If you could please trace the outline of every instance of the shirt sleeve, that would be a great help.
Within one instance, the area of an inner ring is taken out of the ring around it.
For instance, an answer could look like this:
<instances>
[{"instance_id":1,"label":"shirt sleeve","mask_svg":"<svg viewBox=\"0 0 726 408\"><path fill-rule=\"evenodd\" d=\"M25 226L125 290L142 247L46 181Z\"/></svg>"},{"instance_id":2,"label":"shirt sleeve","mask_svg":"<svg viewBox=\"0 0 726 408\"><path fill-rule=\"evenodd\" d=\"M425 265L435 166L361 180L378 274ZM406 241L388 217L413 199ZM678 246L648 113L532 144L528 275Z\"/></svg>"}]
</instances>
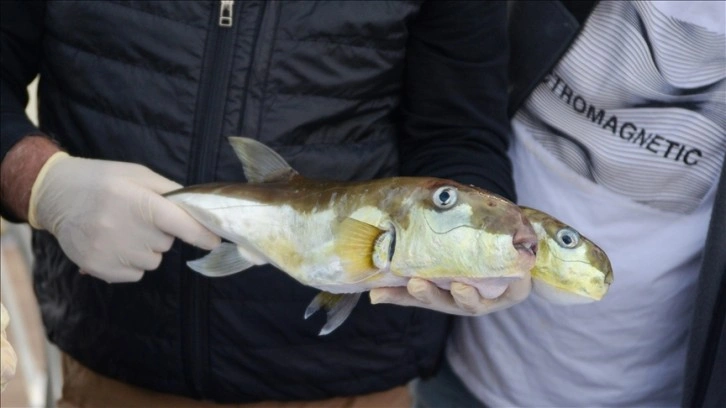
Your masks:
<instances>
[{"instance_id":1,"label":"shirt sleeve","mask_svg":"<svg viewBox=\"0 0 726 408\"><path fill-rule=\"evenodd\" d=\"M0 24L0 48L2 55L0 86L0 126L1 132L0 159L4 159L8 152L22 137L33 134L42 134L32 123L24 112L28 101L27 86L37 75L40 62L43 30L44 1L20 1L1 1Z\"/></svg>"},{"instance_id":2,"label":"shirt sleeve","mask_svg":"<svg viewBox=\"0 0 726 408\"><path fill-rule=\"evenodd\" d=\"M507 114L507 82L508 40L506 26L506 1L482 2L477 1L445 2L431 1L424 3L418 15L410 24L410 37L407 52L404 96L402 105L403 129L399 150L402 175L433 176L447 178L487 189L514 201L515 197L511 164L506 153L508 147L509 125Z\"/></svg>"}]
</instances>

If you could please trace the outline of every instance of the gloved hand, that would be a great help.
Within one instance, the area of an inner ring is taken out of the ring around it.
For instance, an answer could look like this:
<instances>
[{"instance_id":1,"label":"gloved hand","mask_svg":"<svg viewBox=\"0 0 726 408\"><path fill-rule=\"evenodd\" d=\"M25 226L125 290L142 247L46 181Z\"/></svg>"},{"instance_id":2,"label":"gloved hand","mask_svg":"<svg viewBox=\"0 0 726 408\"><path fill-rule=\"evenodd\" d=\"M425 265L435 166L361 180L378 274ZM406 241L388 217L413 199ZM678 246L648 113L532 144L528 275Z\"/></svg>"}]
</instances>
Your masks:
<instances>
[{"instance_id":1,"label":"gloved hand","mask_svg":"<svg viewBox=\"0 0 726 408\"><path fill-rule=\"evenodd\" d=\"M160 195L179 188L180 185L157 174L142 165L72 157L63 152L57 152L44 164L32 188L28 216L31 226L38 229L46 229L56 237L66 255L84 272L109 282L127 282L140 280L144 272L159 267L163 253L169 250L175 237L209 251L220 243L220 238L213 234L176 205Z\"/></svg>"},{"instance_id":2,"label":"gloved hand","mask_svg":"<svg viewBox=\"0 0 726 408\"><path fill-rule=\"evenodd\" d=\"M0 392L4 390L8 382L14 377L16 369L17 359L16 353L6 338L6 329L9 323L9 317L7 311L4 306L0 303Z\"/></svg>"},{"instance_id":3,"label":"gloved hand","mask_svg":"<svg viewBox=\"0 0 726 408\"><path fill-rule=\"evenodd\" d=\"M370 291L371 304L390 303L405 306L412 306L430 309L450 314L465 316L473 316L482 315L510 307L526 299L531 290L531 279L528 275L517 280L500 290L493 290L488 292L486 297L482 296L476 288L462 283L455 282L451 284L450 291L443 290L427 280L416 278L410 279L406 288L377 288Z\"/></svg>"}]
</instances>

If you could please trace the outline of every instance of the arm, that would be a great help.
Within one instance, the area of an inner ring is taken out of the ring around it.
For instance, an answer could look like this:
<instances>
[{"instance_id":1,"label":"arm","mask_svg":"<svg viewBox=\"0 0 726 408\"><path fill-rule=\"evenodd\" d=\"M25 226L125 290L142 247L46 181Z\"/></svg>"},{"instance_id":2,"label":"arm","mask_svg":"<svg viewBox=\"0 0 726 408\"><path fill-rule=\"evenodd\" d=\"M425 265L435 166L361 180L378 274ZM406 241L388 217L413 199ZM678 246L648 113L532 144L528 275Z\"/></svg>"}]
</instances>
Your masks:
<instances>
[{"instance_id":1,"label":"arm","mask_svg":"<svg viewBox=\"0 0 726 408\"><path fill-rule=\"evenodd\" d=\"M471 2L426 2L412 27L409 48L407 52L406 93L403 104L403 134L400 144L401 175L436 176L478 186L499 194L511 200L515 198L510 162L507 155L509 124L507 114L507 76L508 42L506 28L506 2ZM475 288L457 283L452 284L450 292L441 290L425 280L411 278L407 289L397 288L374 289L371 293L372 303L391 303L429 308L460 315L479 315L508 307L524 300L531 290L531 280L524 277L490 299L481 297Z\"/></svg>"},{"instance_id":2,"label":"arm","mask_svg":"<svg viewBox=\"0 0 726 408\"><path fill-rule=\"evenodd\" d=\"M506 28L506 2L476 2L465 1L461 2L426 2L411 29L411 37L407 53L406 88L403 104L403 133L400 144L401 175L422 175L449 178L467 184L472 184L499 194L511 200L515 200L510 161L507 156L509 124L507 113L507 77L508 43Z\"/></svg>"},{"instance_id":3,"label":"arm","mask_svg":"<svg viewBox=\"0 0 726 408\"><path fill-rule=\"evenodd\" d=\"M44 2L14 2L2 1L1 23L2 69L1 73L2 99L2 153L0 165L0 186L2 190L2 215L16 221L28 220L34 228L47 230L56 237L65 254L84 271L109 282L134 281L143 277L143 271L157 269L163 253L169 250L175 237L206 249L212 249L220 240L181 209L161 195L182 186L136 164L78 158L67 155L31 123L23 111L28 99L26 87L37 73L41 55L42 27Z\"/></svg>"},{"instance_id":4,"label":"arm","mask_svg":"<svg viewBox=\"0 0 726 408\"><path fill-rule=\"evenodd\" d=\"M0 83L1 130L0 157L2 164L0 168L0 186L2 193L2 216L13 221L27 221L27 211L32 184L42 165L58 148L45 137L33 137L18 144L26 135L44 135L31 122L25 114L25 106L28 101L27 86L38 73L41 43L43 33L44 1L5 1L0 3L1 11L0 16L2 28L0 42L2 57L2 65Z\"/></svg>"},{"instance_id":5,"label":"arm","mask_svg":"<svg viewBox=\"0 0 726 408\"><path fill-rule=\"evenodd\" d=\"M54 154L59 151L59 147L49 139L43 136L28 136L15 143L3 158L0 164L0 189L3 193L0 197L2 204L2 216L15 221L27 221L32 186L45 162ZM5 140L3 136L3 145Z\"/></svg>"}]
</instances>

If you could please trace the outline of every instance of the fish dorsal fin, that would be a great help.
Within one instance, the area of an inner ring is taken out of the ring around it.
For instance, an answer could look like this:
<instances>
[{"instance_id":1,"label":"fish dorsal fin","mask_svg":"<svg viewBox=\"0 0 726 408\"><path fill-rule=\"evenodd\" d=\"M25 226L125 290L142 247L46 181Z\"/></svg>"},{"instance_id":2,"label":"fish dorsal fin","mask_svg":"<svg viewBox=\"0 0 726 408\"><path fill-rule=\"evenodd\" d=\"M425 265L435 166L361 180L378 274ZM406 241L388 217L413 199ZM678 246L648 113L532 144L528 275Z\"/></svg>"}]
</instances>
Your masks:
<instances>
[{"instance_id":1,"label":"fish dorsal fin","mask_svg":"<svg viewBox=\"0 0 726 408\"><path fill-rule=\"evenodd\" d=\"M267 146L253 139L242 137L229 137L228 139L238 158L242 163L247 180L251 183L259 183L282 182L287 181L299 175L279 154Z\"/></svg>"},{"instance_id":2,"label":"fish dorsal fin","mask_svg":"<svg viewBox=\"0 0 726 408\"><path fill-rule=\"evenodd\" d=\"M320 292L310 303L305 312L304 318L307 319L316 312L321 309L325 310L327 315L327 321L319 333L319 335L326 335L332 332L344 322L351 313L359 300L361 293L345 294L334 294L327 292Z\"/></svg>"},{"instance_id":3,"label":"fish dorsal fin","mask_svg":"<svg viewBox=\"0 0 726 408\"><path fill-rule=\"evenodd\" d=\"M379 273L379 268L376 264L374 256L377 252L377 244L381 241L381 237L385 236L386 231L375 226L352 218L345 218L339 226L335 244L335 252L341 260L341 265L346 274L347 279L345 283L354 283L361 282Z\"/></svg>"}]
</instances>

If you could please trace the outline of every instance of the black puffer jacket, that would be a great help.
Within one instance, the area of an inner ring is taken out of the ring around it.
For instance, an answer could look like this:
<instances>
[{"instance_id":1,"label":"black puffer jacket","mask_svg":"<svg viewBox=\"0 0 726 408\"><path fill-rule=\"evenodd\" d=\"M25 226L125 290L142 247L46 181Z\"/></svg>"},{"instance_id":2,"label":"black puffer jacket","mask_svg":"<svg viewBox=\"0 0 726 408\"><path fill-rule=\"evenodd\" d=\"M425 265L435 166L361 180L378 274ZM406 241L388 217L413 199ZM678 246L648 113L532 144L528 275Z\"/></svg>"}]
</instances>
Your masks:
<instances>
[{"instance_id":1,"label":"black puffer jacket","mask_svg":"<svg viewBox=\"0 0 726 408\"><path fill-rule=\"evenodd\" d=\"M72 155L140 163L165 176L187 185L216 180L243 180L242 168L225 142L226 135L247 135L271 145L304 175L315 178L362 179L403 174L443 176L478 185L514 198L506 156L506 41L504 4L495 2L430 3L424 2L291 2L235 1L227 27L220 25L221 2L74 1L2 4L2 155L23 135L36 131L22 114L25 84L39 71L41 129L59 141ZM447 325L446 317L420 309L370 305L361 301L346 324L327 337L316 336L324 317L302 320L303 310L316 293L269 267L258 267L224 279L211 280L191 272L183 263L202 254L179 244L166 254L161 267L138 283L110 285L79 273L50 234L38 231L34 235L36 288L49 338L63 350L99 373L150 389L225 402L313 399L383 390L432 372L439 360Z\"/></svg>"}]
</instances>

